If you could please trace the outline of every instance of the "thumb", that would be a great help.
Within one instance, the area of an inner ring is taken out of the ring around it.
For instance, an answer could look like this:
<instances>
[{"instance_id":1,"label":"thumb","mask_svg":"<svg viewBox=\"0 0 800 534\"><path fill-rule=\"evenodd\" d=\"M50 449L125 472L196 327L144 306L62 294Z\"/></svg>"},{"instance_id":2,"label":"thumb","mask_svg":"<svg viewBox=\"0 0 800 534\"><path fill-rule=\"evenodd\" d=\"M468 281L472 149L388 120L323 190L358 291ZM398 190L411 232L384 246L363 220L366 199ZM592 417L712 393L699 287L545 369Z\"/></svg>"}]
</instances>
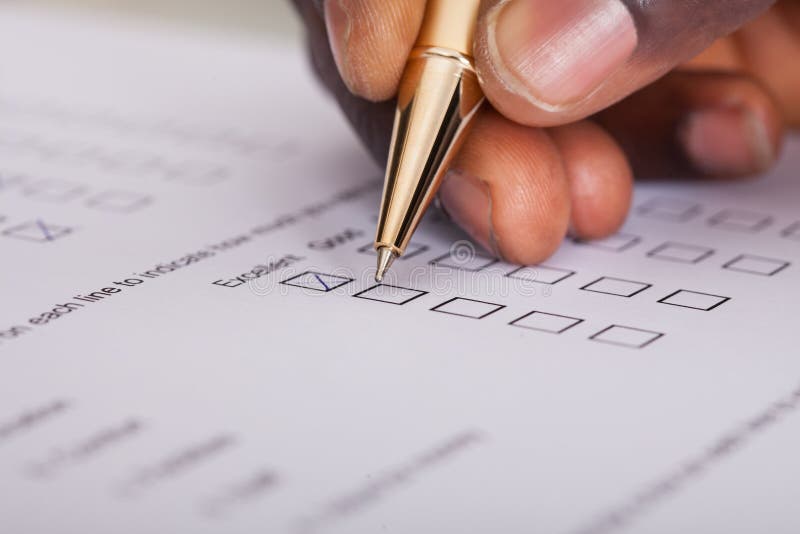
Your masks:
<instances>
[{"instance_id":1,"label":"thumb","mask_svg":"<svg viewBox=\"0 0 800 534\"><path fill-rule=\"evenodd\" d=\"M731 32L772 5L775 0L558 0L486 0L483 5L476 40L476 61L485 93L496 109L513 120L527 125L550 126L571 122L593 114L613 104L651 82L707 47L717 38Z\"/></svg>"}]
</instances>

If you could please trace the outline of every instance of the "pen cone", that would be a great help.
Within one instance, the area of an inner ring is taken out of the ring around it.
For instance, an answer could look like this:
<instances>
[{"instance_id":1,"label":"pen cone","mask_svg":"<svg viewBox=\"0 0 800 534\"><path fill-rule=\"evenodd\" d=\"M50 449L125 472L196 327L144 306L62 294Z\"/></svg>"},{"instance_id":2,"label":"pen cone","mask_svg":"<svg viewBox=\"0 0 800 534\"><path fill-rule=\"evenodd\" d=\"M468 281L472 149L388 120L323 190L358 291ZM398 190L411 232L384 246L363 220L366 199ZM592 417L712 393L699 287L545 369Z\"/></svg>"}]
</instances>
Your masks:
<instances>
[{"instance_id":1,"label":"pen cone","mask_svg":"<svg viewBox=\"0 0 800 534\"><path fill-rule=\"evenodd\" d=\"M380 247L378 251L377 270L375 278L378 283L381 283L386 273L397 256L389 247Z\"/></svg>"},{"instance_id":2,"label":"pen cone","mask_svg":"<svg viewBox=\"0 0 800 534\"><path fill-rule=\"evenodd\" d=\"M444 174L465 137L468 127L484 98L469 57L452 50L440 48L418 48L412 53L399 89L396 115L375 245L377 249L386 248L397 256L403 254L425 211L435 196Z\"/></svg>"}]
</instances>

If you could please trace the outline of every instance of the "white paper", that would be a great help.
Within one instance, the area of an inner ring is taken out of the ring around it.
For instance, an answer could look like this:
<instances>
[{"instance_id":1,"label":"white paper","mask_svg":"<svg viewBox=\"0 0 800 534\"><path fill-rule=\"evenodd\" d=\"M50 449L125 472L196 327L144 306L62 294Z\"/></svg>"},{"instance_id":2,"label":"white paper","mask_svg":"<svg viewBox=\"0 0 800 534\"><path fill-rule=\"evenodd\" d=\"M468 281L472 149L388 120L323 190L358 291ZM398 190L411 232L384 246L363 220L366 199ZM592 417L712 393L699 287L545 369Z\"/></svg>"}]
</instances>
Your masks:
<instances>
[{"instance_id":1,"label":"white paper","mask_svg":"<svg viewBox=\"0 0 800 534\"><path fill-rule=\"evenodd\" d=\"M800 142L792 140L779 167L766 180L725 183L639 184L632 214L619 236L585 245L568 241L544 266L521 269L480 255L451 224L432 213L388 281L400 289L373 288L374 257L369 250L380 193L380 170L368 160L332 103L312 81L302 51L263 41L213 38L103 19L83 19L6 7L0 13L0 370L0 531L26 534L106 532L431 533L798 533L798 511L800 368L796 338L800 281Z\"/></svg>"}]
</instances>

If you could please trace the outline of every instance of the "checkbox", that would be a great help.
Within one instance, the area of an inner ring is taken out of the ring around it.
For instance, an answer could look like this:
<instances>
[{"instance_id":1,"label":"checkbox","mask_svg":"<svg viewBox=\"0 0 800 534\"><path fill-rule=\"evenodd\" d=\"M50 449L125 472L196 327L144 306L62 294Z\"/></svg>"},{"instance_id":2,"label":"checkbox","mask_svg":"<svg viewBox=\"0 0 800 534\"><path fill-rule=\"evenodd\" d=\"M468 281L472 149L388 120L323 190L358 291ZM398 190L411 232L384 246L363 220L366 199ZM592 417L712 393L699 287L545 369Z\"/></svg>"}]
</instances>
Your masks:
<instances>
[{"instance_id":1,"label":"checkbox","mask_svg":"<svg viewBox=\"0 0 800 534\"><path fill-rule=\"evenodd\" d=\"M731 299L723 296L709 294L687 290L679 290L659 300L659 303L705 311L710 311L720 306Z\"/></svg>"},{"instance_id":2,"label":"checkbox","mask_svg":"<svg viewBox=\"0 0 800 534\"><path fill-rule=\"evenodd\" d=\"M781 235L786 238L796 241L800 241L800 221L793 224L781 232Z\"/></svg>"},{"instance_id":3,"label":"checkbox","mask_svg":"<svg viewBox=\"0 0 800 534\"><path fill-rule=\"evenodd\" d=\"M13 174L13 175L2 172L0 172L0 191L2 191L13 188L13 187L17 187L25 183L26 177L22 175Z\"/></svg>"},{"instance_id":4,"label":"checkbox","mask_svg":"<svg viewBox=\"0 0 800 534\"><path fill-rule=\"evenodd\" d=\"M430 249L428 246L413 242L408 245L404 254L397 259L401 261L410 259L423 253ZM358 253L366 254L374 256L376 254L373 242L363 246L358 249Z\"/></svg>"},{"instance_id":5,"label":"checkbox","mask_svg":"<svg viewBox=\"0 0 800 534\"><path fill-rule=\"evenodd\" d=\"M23 189L23 195L31 199L48 202L67 202L83 194L86 190L83 185L71 182L59 180L43 180L32 183Z\"/></svg>"},{"instance_id":6,"label":"checkbox","mask_svg":"<svg viewBox=\"0 0 800 534\"><path fill-rule=\"evenodd\" d=\"M126 191L107 191L90 197L86 202L87 206L102 211L118 213L130 213L136 211L145 207L152 202L152 197L134 192Z\"/></svg>"},{"instance_id":7,"label":"checkbox","mask_svg":"<svg viewBox=\"0 0 800 534\"><path fill-rule=\"evenodd\" d=\"M556 284L574 275L574 271L542 265L529 267L521 267L505 275L510 278L536 283L551 285Z\"/></svg>"},{"instance_id":8,"label":"checkbox","mask_svg":"<svg viewBox=\"0 0 800 534\"><path fill-rule=\"evenodd\" d=\"M723 269L739 272L758 275L771 276L777 274L790 266L790 262L777 259L766 258L757 256L744 254L737 257L723 265Z\"/></svg>"},{"instance_id":9,"label":"checkbox","mask_svg":"<svg viewBox=\"0 0 800 534\"><path fill-rule=\"evenodd\" d=\"M7 229L1 233L5 236L29 241L40 242L51 242L61 238L71 233L74 229L69 227L47 223L40 219L24 223Z\"/></svg>"},{"instance_id":10,"label":"checkbox","mask_svg":"<svg viewBox=\"0 0 800 534\"><path fill-rule=\"evenodd\" d=\"M582 319L537 311L533 311L509 323L510 325L522 328L557 334L561 334L585 321Z\"/></svg>"},{"instance_id":11,"label":"checkbox","mask_svg":"<svg viewBox=\"0 0 800 534\"><path fill-rule=\"evenodd\" d=\"M280 282L281 284L325 293L330 292L354 281L354 279L341 276L310 271L301 274Z\"/></svg>"},{"instance_id":12,"label":"checkbox","mask_svg":"<svg viewBox=\"0 0 800 534\"><path fill-rule=\"evenodd\" d=\"M652 331L617 325L612 325L588 338L594 341L630 348L644 348L664 336L664 334Z\"/></svg>"},{"instance_id":13,"label":"checkbox","mask_svg":"<svg viewBox=\"0 0 800 534\"><path fill-rule=\"evenodd\" d=\"M609 277L603 277L581 288L582 290L630 298L642 292L651 287L651 284Z\"/></svg>"},{"instance_id":14,"label":"checkbox","mask_svg":"<svg viewBox=\"0 0 800 534\"><path fill-rule=\"evenodd\" d=\"M164 169L164 180L172 182L177 182L191 186L209 186L218 184L230 178L230 172L228 168L207 162L194 160L187 160Z\"/></svg>"},{"instance_id":15,"label":"checkbox","mask_svg":"<svg viewBox=\"0 0 800 534\"><path fill-rule=\"evenodd\" d=\"M772 224L773 220L770 216L758 213L741 210L726 210L715 215L708 220L710 226L726 230L750 233L755 233L760 231Z\"/></svg>"},{"instance_id":16,"label":"checkbox","mask_svg":"<svg viewBox=\"0 0 800 534\"><path fill-rule=\"evenodd\" d=\"M584 245L612 252L622 252L631 248L638 244L641 240L641 238L631 234L619 233L603 239L586 241L580 240L575 241L577 244Z\"/></svg>"},{"instance_id":17,"label":"checkbox","mask_svg":"<svg viewBox=\"0 0 800 534\"><path fill-rule=\"evenodd\" d=\"M701 213L702 207L698 204L684 199L666 198L653 198L639 207L637 211L640 216L656 219L674 222L686 222L692 219Z\"/></svg>"},{"instance_id":18,"label":"checkbox","mask_svg":"<svg viewBox=\"0 0 800 534\"><path fill-rule=\"evenodd\" d=\"M710 248L680 243L668 242L647 253L647 256L652 258L682 263L695 264L704 260L714 254L714 250Z\"/></svg>"},{"instance_id":19,"label":"checkbox","mask_svg":"<svg viewBox=\"0 0 800 534\"><path fill-rule=\"evenodd\" d=\"M430 264L440 266L472 272L478 272L497 263L498 259L476 252L475 247L471 246L455 247L449 252L431 261Z\"/></svg>"},{"instance_id":20,"label":"checkbox","mask_svg":"<svg viewBox=\"0 0 800 534\"><path fill-rule=\"evenodd\" d=\"M505 306L466 298L454 298L431 309L432 311L469 318L482 319L506 307Z\"/></svg>"},{"instance_id":21,"label":"checkbox","mask_svg":"<svg viewBox=\"0 0 800 534\"><path fill-rule=\"evenodd\" d=\"M428 292L386 284L377 284L353 296L355 297L375 301L398 305L404 305L426 294Z\"/></svg>"}]
</instances>

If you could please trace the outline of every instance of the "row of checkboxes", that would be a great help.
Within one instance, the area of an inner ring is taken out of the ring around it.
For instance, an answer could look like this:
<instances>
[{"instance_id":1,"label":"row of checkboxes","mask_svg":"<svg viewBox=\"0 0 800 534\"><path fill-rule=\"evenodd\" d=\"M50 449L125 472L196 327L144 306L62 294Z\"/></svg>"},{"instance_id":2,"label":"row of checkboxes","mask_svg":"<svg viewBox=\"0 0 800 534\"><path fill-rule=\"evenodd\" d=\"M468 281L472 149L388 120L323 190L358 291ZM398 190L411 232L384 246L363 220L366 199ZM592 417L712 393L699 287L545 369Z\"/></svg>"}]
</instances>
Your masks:
<instances>
[{"instance_id":1,"label":"row of checkboxes","mask_svg":"<svg viewBox=\"0 0 800 534\"><path fill-rule=\"evenodd\" d=\"M19 157L30 157L62 167L80 167L89 166L106 173L125 174L138 177L151 176L170 182L193 186L209 186L217 184L230 178L230 169L212 161L195 159L170 159L161 153L144 150L117 150L102 144L89 144L52 139L42 134L4 130L0 130L0 154L7 153ZM268 148L276 155L280 150L282 155L292 152L295 147L290 143L273 143L261 144L261 149Z\"/></svg>"},{"instance_id":2,"label":"row of checkboxes","mask_svg":"<svg viewBox=\"0 0 800 534\"><path fill-rule=\"evenodd\" d=\"M671 222L689 222L702 214L703 210L702 206L695 202L683 199L662 197L655 197L640 205L636 210L639 216ZM748 233L757 233L775 224L775 218L766 214L740 209L729 209L718 212L707 219L707 224L711 227L729 231ZM800 241L800 220L781 231L782 236L789 239Z\"/></svg>"},{"instance_id":3,"label":"row of checkboxes","mask_svg":"<svg viewBox=\"0 0 800 534\"><path fill-rule=\"evenodd\" d=\"M627 298L631 298L651 288L652 284L613 277L605 276L584 285L578 289L585 291ZM659 303L706 311L711 311L729 301L730 297L689 290L679 290L659 300ZM532 283L552 286L570 278L577 273L571 270L544 265L528 267L519 267L505 274L509 278ZM747 255L742 255L726 263L723 268L730 270L768 276L773 275L789 266L789 262ZM499 263L497 259L479 254L475 254L467 258L458 258L449 253L433 260L430 264L456 269L477 272ZM674 248L665 244L654 250L653 254L669 254ZM412 255L419 255L426 248L415 248ZM361 251L368 250L364 246Z\"/></svg>"},{"instance_id":4,"label":"row of checkboxes","mask_svg":"<svg viewBox=\"0 0 800 534\"><path fill-rule=\"evenodd\" d=\"M61 224L55 223L39 218L8 227L0 232L1 236L28 241L45 243L55 241L72 233L74 228ZM147 206L152 203L152 197L134 192L117 190L110 190L88 197L85 201L86 206L100 211L118 213L131 213ZM25 189L23 195L36 197L41 200L56 201L67 201L83 194L86 190L81 186L64 182L53 182L56 186L39 189ZM0 222L5 222L5 218L0 217Z\"/></svg>"},{"instance_id":5,"label":"row of checkboxes","mask_svg":"<svg viewBox=\"0 0 800 534\"><path fill-rule=\"evenodd\" d=\"M713 248L677 242L666 242L647 252L647 257L654 259L687 264L697 264L713 256L716 252ZM782 271L791 265L789 261L749 254L741 254L722 264L723 269L749 274L765 276L772 276ZM642 241L640 237L624 233L619 233L606 239L578 243L614 252L622 252L631 248Z\"/></svg>"},{"instance_id":6,"label":"row of checkboxes","mask_svg":"<svg viewBox=\"0 0 800 534\"><path fill-rule=\"evenodd\" d=\"M663 304L703 311L711 311L732 300L728 297L681 289L661 298L657 302ZM383 284L379 284L354 295L357 297L400 305L406 304L427 293L423 291ZM651 287L652 285L605 277L584 286L581 290L617 296L632 297ZM464 313L465 316L479 319L494 312L490 310L484 314ZM307 275L300 275L300 287L309 287L302 284L308 281ZM354 280L352 279L341 279L338 288ZM295 285L291 279L284 284Z\"/></svg>"},{"instance_id":7,"label":"row of checkboxes","mask_svg":"<svg viewBox=\"0 0 800 534\"><path fill-rule=\"evenodd\" d=\"M778 259L768 258L747 254L742 254L722 264L722 268L730 271L765 276L773 276L790 266L790 262ZM573 276L577 273L571 270L542 264L537 266L520 267L506 274L507 277L534 283L549 285L555 285ZM713 250L676 243L666 243L651 251L648 256L664 260L691 263L697 263L713 254ZM455 258L448 254L433 260L430 264L472 272L478 272L501 262L497 259L477 254L467 259Z\"/></svg>"},{"instance_id":8,"label":"row of checkboxes","mask_svg":"<svg viewBox=\"0 0 800 534\"><path fill-rule=\"evenodd\" d=\"M23 197L33 200L52 203L66 203L87 195L89 191L85 185L70 181L54 179L31 181L25 176L0 172L0 191L17 188ZM86 205L91 208L110 212L127 213L139 210L152 203L152 197L148 195L125 190L109 190L88 196L85 201Z\"/></svg>"},{"instance_id":9,"label":"row of checkboxes","mask_svg":"<svg viewBox=\"0 0 800 534\"><path fill-rule=\"evenodd\" d=\"M648 252L647 257L659 260L689 264L697 264L713 256L717 252L712 248L676 242L666 242ZM749 254L741 254L723 263L722 268L729 271L764 276L774 276L791 265L788 261ZM449 253L431 260L430 264L471 272L478 272L501 262L497 259L477 252L464 258L457 258ZM532 267L524 267L511 272L507 276L533 282L552 285L572 276L576 272L566 269L540 265ZM580 243L593 247L616 252L627 250L640 242L641 238L630 234L620 233L605 239ZM411 243L405 255L400 258L406 260L416 257L428 250L427 246L416 243ZM374 254L373 244L368 244L358 249L362 254Z\"/></svg>"},{"instance_id":10,"label":"row of checkboxes","mask_svg":"<svg viewBox=\"0 0 800 534\"><path fill-rule=\"evenodd\" d=\"M775 275L789 266L789 262L748 255L741 255L722 265L724 269L745 273L766 276ZM555 285L573 276L577 273L571 270L543 265L528 267L521 267L506 274L507 277L534 283L549 285ZM648 284L639 283L644 286Z\"/></svg>"},{"instance_id":11,"label":"row of checkboxes","mask_svg":"<svg viewBox=\"0 0 800 534\"><path fill-rule=\"evenodd\" d=\"M589 340L631 348L644 348L665 335L663 333L621 325L611 325L589 336ZM533 311L508 323L515 327L553 334L562 334L585 322L585 320L541 311ZM474 319L483 319L504 309L505 305L458 297L449 300L431 308L434 312ZM377 284L355 294L356 298L398 305L405 305L429 293L425 291L386 284ZM281 282L285 285L327 293L354 282L354 279L332 274L309 271L289 278ZM678 296L679 292L666 298L686 299L686 296Z\"/></svg>"},{"instance_id":12,"label":"row of checkboxes","mask_svg":"<svg viewBox=\"0 0 800 534\"><path fill-rule=\"evenodd\" d=\"M259 132L236 129L230 127L209 129L199 127L195 124L167 120L154 122L147 119L119 114L105 110L100 113L47 103L25 104L18 106L10 102L0 102L0 112L20 113L27 116L32 116L60 126L66 121L90 125L98 131L113 135L146 135L148 139L161 138L164 142L182 146L193 145L207 151L210 145L249 156L255 153L275 153L280 151L284 153L294 148L295 140L274 139ZM51 141L39 134L10 130L11 134L0 136L0 148L4 145L16 149L27 149L36 153L45 154L56 152L65 152L73 147L77 157L94 158L105 165L114 166L116 159L126 162L131 160L144 162L156 156L132 150L116 151L111 149L103 151L96 147L79 144L68 144Z\"/></svg>"},{"instance_id":13,"label":"row of checkboxes","mask_svg":"<svg viewBox=\"0 0 800 534\"><path fill-rule=\"evenodd\" d=\"M651 344L665 335L659 332L626 326L618 325L610 325L590 335L588 339L595 341L631 348L643 348ZM585 322L584 319L535 310L515 319L507 324L519 328L559 335L572 330ZM470 299L456 297L430 309L435 312L476 319L482 319L502 310L507 306Z\"/></svg>"},{"instance_id":14,"label":"row of checkboxes","mask_svg":"<svg viewBox=\"0 0 800 534\"><path fill-rule=\"evenodd\" d=\"M52 203L66 203L87 195L88 191L87 187L82 184L63 180L41 180L29 183L18 180L23 177L7 177L6 179L8 186L19 185L21 196L34 200ZM109 190L88 196L85 200L85 205L90 208L106 212L123 213L130 213L141 209L151 204L153 200L150 195L124 190ZM11 179L18 178L17 182Z\"/></svg>"},{"instance_id":15,"label":"row of checkboxes","mask_svg":"<svg viewBox=\"0 0 800 534\"><path fill-rule=\"evenodd\" d=\"M512 326L555 334L562 334L586 321L582 319L536 310L515 319L508 324ZM664 335L663 333L621 325L612 325L591 335L589 339L628 347L641 348L650 344ZM435 312L475 319L484 319L504 309L505 305L460 297L456 297L430 308ZM352 295L356 298L396 305L406 305L428 294L426 291L387 284L377 284ZM308 271L283 280L282 284L324 293L328 293L354 282L352 278L320 272ZM730 298L684 290L679 290L659 300L662 304L708 311L726 303ZM587 290L601 293L620 290L616 279L601 279L594 283Z\"/></svg>"}]
</instances>

